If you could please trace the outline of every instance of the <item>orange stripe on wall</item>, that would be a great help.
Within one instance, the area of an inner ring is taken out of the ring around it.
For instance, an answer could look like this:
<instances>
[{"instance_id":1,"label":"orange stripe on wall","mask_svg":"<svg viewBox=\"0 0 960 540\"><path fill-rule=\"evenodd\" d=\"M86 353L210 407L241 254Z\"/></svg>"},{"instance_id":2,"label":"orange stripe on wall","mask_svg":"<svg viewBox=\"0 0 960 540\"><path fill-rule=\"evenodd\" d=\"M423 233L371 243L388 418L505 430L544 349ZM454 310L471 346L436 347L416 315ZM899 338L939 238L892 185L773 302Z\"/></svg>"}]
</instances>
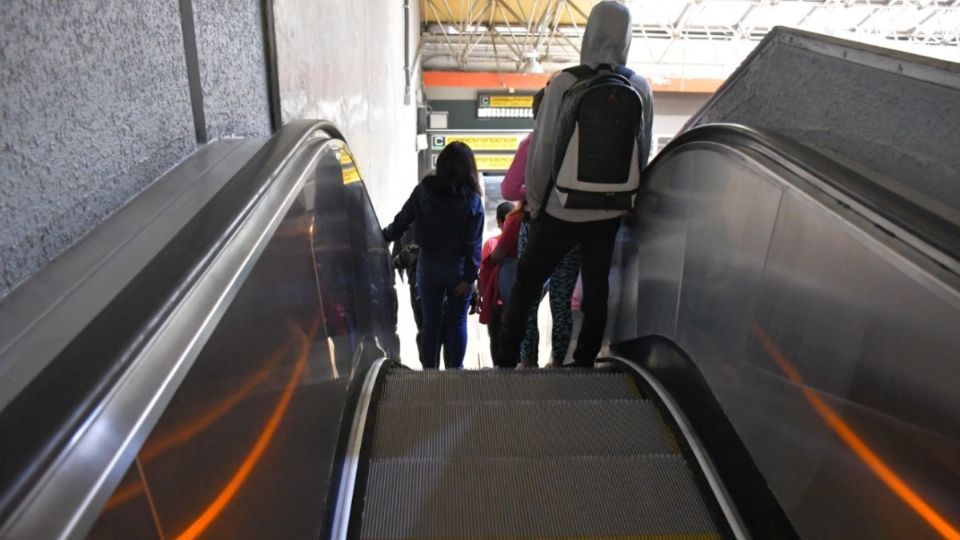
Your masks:
<instances>
[{"instance_id":1,"label":"orange stripe on wall","mask_svg":"<svg viewBox=\"0 0 960 540\"><path fill-rule=\"evenodd\" d=\"M428 87L454 87L473 88L481 90L501 90L505 89L528 90L538 90L544 87L550 74L535 74L513 73L445 71L424 71L423 76L424 85ZM647 78L654 92L713 93L724 80L718 79L672 78Z\"/></svg>"},{"instance_id":2,"label":"orange stripe on wall","mask_svg":"<svg viewBox=\"0 0 960 540\"><path fill-rule=\"evenodd\" d=\"M548 79L549 74L533 74L511 73L440 71L424 71L423 76L424 85L430 87L462 87L482 89L499 89L512 88L520 90L538 90L544 87Z\"/></svg>"}]
</instances>

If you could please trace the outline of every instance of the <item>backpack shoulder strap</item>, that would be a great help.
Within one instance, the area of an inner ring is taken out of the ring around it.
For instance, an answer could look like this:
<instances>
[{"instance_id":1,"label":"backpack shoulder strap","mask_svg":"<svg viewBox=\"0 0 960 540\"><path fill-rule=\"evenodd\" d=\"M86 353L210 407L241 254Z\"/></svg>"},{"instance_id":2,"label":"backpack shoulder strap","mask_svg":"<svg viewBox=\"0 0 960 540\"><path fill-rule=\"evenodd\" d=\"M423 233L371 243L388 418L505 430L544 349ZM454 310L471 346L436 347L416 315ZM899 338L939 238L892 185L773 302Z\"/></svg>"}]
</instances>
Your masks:
<instances>
[{"instance_id":1,"label":"backpack shoulder strap","mask_svg":"<svg viewBox=\"0 0 960 540\"><path fill-rule=\"evenodd\" d=\"M615 68L614 72L623 77L632 85L631 79L636 73L632 70L625 66L621 65ZM642 107L646 107L646 103L644 97L642 93L638 91L638 96L640 97L641 105Z\"/></svg>"},{"instance_id":2,"label":"backpack shoulder strap","mask_svg":"<svg viewBox=\"0 0 960 540\"><path fill-rule=\"evenodd\" d=\"M563 70L563 72L572 74L576 77L578 82L585 79L595 75L595 70L586 65L579 65Z\"/></svg>"},{"instance_id":3,"label":"backpack shoulder strap","mask_svg":"<svg viewBox=\"0 0 960 540\"><path fill-rule=\"evenodd\" d=\"M619 74L629 79L634 75L636 75L634 71L624 66L621 65L616 67L614 71Z\"/></svg>"}]
</instances>

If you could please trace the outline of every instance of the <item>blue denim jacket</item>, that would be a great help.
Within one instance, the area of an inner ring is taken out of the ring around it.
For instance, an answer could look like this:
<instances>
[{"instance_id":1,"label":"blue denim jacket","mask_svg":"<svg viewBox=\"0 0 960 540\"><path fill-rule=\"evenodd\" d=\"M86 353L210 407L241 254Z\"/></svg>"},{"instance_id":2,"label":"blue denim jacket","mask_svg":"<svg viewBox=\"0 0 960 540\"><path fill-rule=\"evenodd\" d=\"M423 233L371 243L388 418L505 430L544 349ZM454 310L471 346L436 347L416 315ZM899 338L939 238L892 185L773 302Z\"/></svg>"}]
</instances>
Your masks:
<instances>
[{"instance_id":1,"label":"blue denim jacket","mask_svg":"<svg viewBox=\"0 0 960 540\"><path fill-rule=\"evenodd\" d=\"M480 263L482 236L484 221L483 205L480 196L472 193L466 197L444 195L433 193L421 186L417 186L394 219L393 223L383 229L383 235L386 241L391 242L400 239L408 227L415 222L415 241L425 255L432 256L464 258L463 282L471 283L476 281Z\"/></svg>"}]
</instances>

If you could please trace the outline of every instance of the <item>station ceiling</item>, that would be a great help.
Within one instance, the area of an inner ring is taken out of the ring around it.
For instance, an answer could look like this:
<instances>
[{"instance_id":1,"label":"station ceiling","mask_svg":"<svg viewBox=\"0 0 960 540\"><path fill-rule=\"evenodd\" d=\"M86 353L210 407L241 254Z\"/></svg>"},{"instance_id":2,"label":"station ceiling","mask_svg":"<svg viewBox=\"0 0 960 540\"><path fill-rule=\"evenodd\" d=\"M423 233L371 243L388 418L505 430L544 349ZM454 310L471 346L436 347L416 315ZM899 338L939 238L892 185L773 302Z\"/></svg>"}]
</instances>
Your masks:
<instances>
[{"instance_id":1,"label":"station ceiling","mask_svg":"<svg viewBox=\"0 0 960 540\"><path fill-rule=\"evenodd\" d=\"M632 13L634 36L628 64L651 78L723 79L727 77L773 26L782 25L960 62L960 0L625 0ZM550 72L578 63L581 37L588 12L598 0L420 0L421 26L420 59L425 70L540 73Z\"/></svg>"}]
</instances>

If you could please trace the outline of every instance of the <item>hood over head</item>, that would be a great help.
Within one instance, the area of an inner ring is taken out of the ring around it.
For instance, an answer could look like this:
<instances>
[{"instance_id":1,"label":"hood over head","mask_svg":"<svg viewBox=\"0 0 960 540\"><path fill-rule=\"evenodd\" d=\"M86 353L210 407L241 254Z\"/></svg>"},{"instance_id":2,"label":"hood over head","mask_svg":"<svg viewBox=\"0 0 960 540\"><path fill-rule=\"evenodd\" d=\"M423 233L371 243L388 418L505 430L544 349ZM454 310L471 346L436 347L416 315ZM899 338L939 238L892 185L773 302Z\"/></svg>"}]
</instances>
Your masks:
<instances>
[{"instance_id":1,"label":"hood over head","mask_svg":"<svg viewBox=\"0 0 960 540\"><path fill-rule=\"evenodd\" d=\"M593 7L588 19L581 48L581 64L594 67L600 64L625 65L631 41L632 34L630 13L626 6L614 1L602 1Z\"/></svg>"}]
</instances>

